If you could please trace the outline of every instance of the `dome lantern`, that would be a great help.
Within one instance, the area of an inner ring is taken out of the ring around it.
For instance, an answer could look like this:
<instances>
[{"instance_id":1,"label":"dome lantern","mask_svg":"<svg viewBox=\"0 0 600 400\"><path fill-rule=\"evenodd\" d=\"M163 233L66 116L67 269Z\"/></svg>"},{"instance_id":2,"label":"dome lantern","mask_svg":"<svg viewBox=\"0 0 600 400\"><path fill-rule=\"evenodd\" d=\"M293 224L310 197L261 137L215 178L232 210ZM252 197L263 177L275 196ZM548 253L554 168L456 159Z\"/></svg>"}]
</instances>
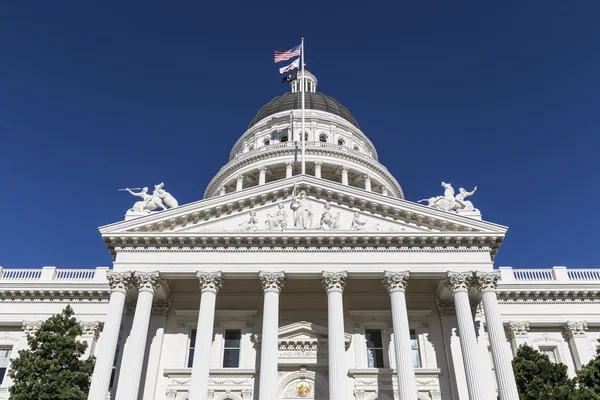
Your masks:
<instances>
[{"instance_id":1,"label":"dome lantern","mask_svg":"<svg viewBox=\"0 0 600 400\"><path fill-rule=\"evenodd\" d=\"M304 78L306 86L306 93L315 93L317 88L318 82L317 78L312 74L309 71L305 70L304 74ZM301 74L300 70L297 73L298 78L290 83L292 93L300 92Z\"/></svg>"}]
</instances>

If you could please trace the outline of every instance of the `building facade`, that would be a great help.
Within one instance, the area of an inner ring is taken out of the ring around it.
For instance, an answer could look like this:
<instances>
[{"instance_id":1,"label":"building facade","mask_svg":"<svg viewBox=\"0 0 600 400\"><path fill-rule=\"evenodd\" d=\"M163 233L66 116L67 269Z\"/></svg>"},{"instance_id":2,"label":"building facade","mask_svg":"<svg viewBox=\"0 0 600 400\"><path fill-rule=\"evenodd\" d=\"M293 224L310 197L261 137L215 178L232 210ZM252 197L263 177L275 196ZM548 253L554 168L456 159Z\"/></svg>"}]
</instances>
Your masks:
<instances>
[{"instance_id":1,"label":"building facade","mask_svg":"<svg viewBox=\"0 0 600 400\"><path fill-rule=\"evenodd\" d=\"M209 183L203 200L180 206L160 183L151 195L146 190L131 193L141 198L120 222L100 227L101 236L114 258L113 268L62 270L51 266L36 270L0 269L0 399L8 399L10 359L27 346L26 335L35 331L41 322L70 304L83 326L89 353L97 358L88 400L174 400L395 399L440 399L467 400L518 399L511 361L519 345L527 343L567 366L571 375L594 356L600 333L600 270L555 268L542 270L493 269L493 261L508 228L486 221L467 198L475 194L443 182L443 195L425 199L426 205L406 200L398 180L379 162L376 149L347 109L336 100L317 91L317 78L306 73L306 130L301 131L299 81L292 82L292 90L263 106L231 151L229 161ZM306 140L306 174L300 174L300 139Z\"/></svg>"}]
</instances>

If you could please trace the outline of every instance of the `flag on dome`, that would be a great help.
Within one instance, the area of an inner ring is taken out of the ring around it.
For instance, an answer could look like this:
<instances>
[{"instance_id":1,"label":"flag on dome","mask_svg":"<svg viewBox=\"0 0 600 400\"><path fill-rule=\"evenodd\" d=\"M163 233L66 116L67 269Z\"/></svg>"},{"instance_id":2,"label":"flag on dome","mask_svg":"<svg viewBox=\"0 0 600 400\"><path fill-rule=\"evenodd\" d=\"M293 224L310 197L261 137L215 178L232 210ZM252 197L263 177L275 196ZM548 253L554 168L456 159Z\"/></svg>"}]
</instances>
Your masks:
<instances>
[{"instance_id":1,"label":"flag on dome","mask_svg":"<svg viewBox=\"0 0 600 400\"><path fill-rule=\"evenodd\" d=\"M299 45L287 51L275 51L274 54L274 62L277 63L288 60L292 58L300 55L301 47L301 45Z\"/></svg>"},{"instance_id":2,"label":"flag on dome","mask_svg":"<svg viewBox=\"0 0 600 400\"><path fill-rule=\"evenodd\" d=\"M300 64L300 59L297 59L287 66L283 67L279 69L280 73L280 74L284 74L299 68Z\"/></svg>"},{"instance_id":3,"label":"flag on dome","mask_svg":"<svg viewBox=\"0 0 600 400\"><path fill-rule=\"evenodd\" d=\"M297 77L298 71L294 71L293 73L282 79L282 83L288 83L293 81L297 79Z\"/></svg>"}]
</instances>

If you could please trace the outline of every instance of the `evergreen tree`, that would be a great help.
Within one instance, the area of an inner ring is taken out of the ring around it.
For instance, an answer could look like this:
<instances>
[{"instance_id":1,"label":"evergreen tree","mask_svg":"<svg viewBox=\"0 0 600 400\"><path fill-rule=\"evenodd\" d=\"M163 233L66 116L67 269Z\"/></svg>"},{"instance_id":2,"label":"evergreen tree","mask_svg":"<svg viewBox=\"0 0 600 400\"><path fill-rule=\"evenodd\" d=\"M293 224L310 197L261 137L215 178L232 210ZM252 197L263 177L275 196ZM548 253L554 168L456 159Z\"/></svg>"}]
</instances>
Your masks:
<instances>
[{"instance_id":1,"label":"evergreen tree","mask_svg":"<svg viewBox=\"0 0 600 400\"><path fill-rule=\"evenodd\" d=\"M549 359L547 355L542 354L529 346L524 345L519 348L516 356L512 362L518 390L520 396L520 400L538 400L542 399L551 400L573 400L574 385L572 381L568 378L566 365L556 363L552 363Z\"/></svg>"},{"instance_id":2,"label":"evergreen tree","mask_svg":"<svg viewBox=\"0 0 600 400\"><path fill-rule=\"evenodd\" d=\"M19 351L18 357L12 361L9 375L13 380L13 386L9 387L10 400L86 400L90 385L90 379L95 360L91 357L85 360L81 359L87 347L87 343L79 341L78 337L83 334L82 328L73 316L74 312L68 305L61 314L54 315L44 322L36 333L27 337L29 349Z\"/></svg>"},{"instance_id":3,"label":"evergreen tree","mask_svg":"<svg viewBox=\"0 0 600 400\"><path fill-rule=\"evenodd\" d=\"M598 347L595 358L591 360L588 364L584 365L577 373L576 381L581 389L586 389L595 393L600 400L600 347Z\"/></svg>"}]
</instances>

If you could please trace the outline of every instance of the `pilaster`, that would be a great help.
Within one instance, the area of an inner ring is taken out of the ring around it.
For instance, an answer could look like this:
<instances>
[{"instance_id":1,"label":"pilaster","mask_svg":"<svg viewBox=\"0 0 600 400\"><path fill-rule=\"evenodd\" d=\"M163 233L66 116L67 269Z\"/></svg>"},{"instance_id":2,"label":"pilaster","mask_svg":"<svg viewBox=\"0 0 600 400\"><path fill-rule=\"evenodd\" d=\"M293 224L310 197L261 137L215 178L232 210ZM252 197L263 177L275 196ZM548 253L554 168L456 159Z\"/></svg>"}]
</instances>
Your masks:
<instances>
[{"instance_id":1,"label":"pilaster","mask_svg":"<svg viewBox=\"0 0 600 400\"><path fill-rule=\"evenodd\" d=\"M587 322L583 321L569 321L564 325L565 335L569 343L569 345L574 361L576 370L582 369L580 368L594 358L594 353L590 346L590 342L587 336L587 331L588 329Z\"/></svg>"}]
</instances>

